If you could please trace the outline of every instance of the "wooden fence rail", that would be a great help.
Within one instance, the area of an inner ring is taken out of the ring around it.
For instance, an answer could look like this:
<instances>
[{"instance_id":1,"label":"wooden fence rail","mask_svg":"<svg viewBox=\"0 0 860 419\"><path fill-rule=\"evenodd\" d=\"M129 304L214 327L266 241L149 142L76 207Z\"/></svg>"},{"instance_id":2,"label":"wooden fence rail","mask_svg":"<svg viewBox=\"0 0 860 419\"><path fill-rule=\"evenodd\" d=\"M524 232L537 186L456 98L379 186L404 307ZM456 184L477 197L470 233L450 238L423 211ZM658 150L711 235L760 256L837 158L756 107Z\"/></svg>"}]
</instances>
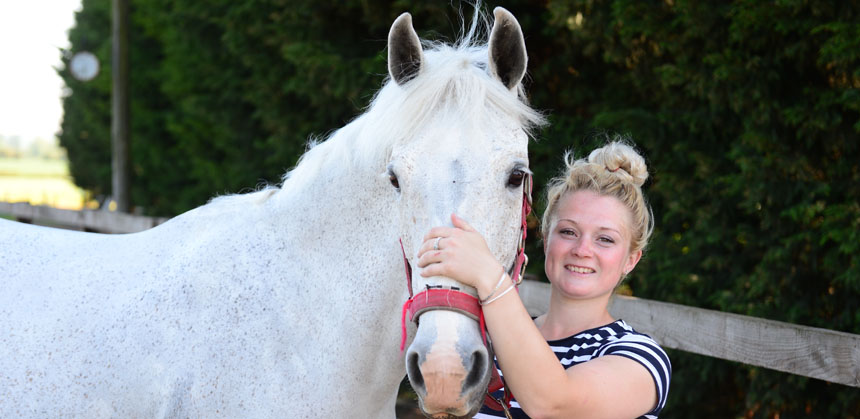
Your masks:
<instances>
[{"instance_id":1,"label":"wooden fence rail","mask_svg":"<svg viewBox=\"0 0 860 419\"><path fill-rule=\"evenodd\" d=\"M790 373L860 388L860 336L841 332L668 303L616 295L610 306L612 317L627 319L639 331L648 334L665 347ZM545 313L548 309L550 289L549 284L533 281L524 281L520 287L520 295L530 314L534 316Z\"/></svg>"},{"instance_id":2,"label":"wooden fence rail","mask_svg":"<svg viewBox=\"0 0 860 419\"><path fill-rule=\"evenodd\" d=\"M614 317L628 319L640 331L650 335L665 347L814 378L860 388L860 336L841 332L674 304L616 295L610 306L610 311ZM20 221L44 223L82 230L110 233L127 233L140 231L156 226L168 219L147 217L104 211L73 211L26 204L0 202L0 215L7 214ZM520 285L520 294L530 314L537 316L548 310L550 288L549 284L528 280Z\"/></svg>"},{"instance_id":3,"label":"wooden fence rail","mask_svg":"<svg viewBox=\"0 0 860 419\"><path fill-rule=\"evenodd\" d=\"M45 206L34 206L27 203L16 203L0 202L0 215L7 215L21 222L41 224L84 231L107 233L130 233L142 231L153 227L166 221L168 218L148 217L101 210L84 210L80 211L59 209Z\"/></svg>"}]
</instances>

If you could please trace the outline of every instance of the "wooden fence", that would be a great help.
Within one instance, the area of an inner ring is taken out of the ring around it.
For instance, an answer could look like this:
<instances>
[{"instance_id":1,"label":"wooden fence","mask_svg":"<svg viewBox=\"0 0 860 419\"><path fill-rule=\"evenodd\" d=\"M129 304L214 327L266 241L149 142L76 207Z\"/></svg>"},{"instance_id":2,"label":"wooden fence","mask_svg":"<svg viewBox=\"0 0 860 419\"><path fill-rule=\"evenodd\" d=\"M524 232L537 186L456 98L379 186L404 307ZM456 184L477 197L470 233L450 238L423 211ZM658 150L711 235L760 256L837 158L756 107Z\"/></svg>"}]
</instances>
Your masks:
<instances>
[{"instance_id":1,"label":"wooden fence","mask_svg":"<svg viewBox=\"0 0 860 419\"><path fill-rule=\"evenodd\" d=\"M130 233L142 231L153 227L166 221L168 218L147 217L103 210L85 210L79 211L59 209L45 206L34 206L27 203L16 203L0 202L0 215L5 215L22 222L83 231L106 233Z\"/></svg>"},{"instance_id":2,"label":"wooden fence","mask_svg":"<svg viewBox=\"0 0 860 419\"><path fill-rule=\"evenodd\" d=\"M622 296L615 296L609 309L614 317L627 319L640 331L650 335L664 347L814 378L860 388L860 336L841 332L674 304ZM19 203L12 204L0 202L0 215L7 214L20 221L107 233L126 233L146 230L167 220L162 218L145 217L106 211L71 211ZM532 316L547 312L549 301L549 284L528 280L520 286L520 295Z\"/></svg>"},{"instance_id":3,"label":"wooden fence","mask_svg":"<svg viewBox=\"0 0 860 419\"><path fill-rule=\"evenodd\" d=\"M612 317L627 319L637 330L650 335L664 347L752 365L860 388L860 336L841 332L692 307L625 296L615 296L610 306ZM520 287L520 295L530 314L534 316L545 313L548 309L550 289L549 284L533 281L524 281Z\"/></svg>"}]
</instances>

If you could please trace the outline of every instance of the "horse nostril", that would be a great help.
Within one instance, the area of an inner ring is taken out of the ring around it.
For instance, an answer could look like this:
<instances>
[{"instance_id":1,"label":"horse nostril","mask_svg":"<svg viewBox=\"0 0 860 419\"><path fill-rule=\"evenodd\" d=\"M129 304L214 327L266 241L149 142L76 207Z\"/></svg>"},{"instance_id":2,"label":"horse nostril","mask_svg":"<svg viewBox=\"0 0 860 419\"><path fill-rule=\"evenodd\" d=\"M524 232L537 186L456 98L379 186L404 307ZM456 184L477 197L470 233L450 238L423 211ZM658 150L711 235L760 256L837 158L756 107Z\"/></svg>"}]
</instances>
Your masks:
<instances>
[{"instance_id":1,"label":"horse nostril","mask_svg":"<svg viewBox=\"0 0 860 419\"><path fill-rule=\"evenodd\" d=\"M464 382L464 388L469 388L481 385L483 378L487 375L488 367L487 353L483 350L476 350L472 353L471 360L471 368Z\"/></svg>"},{"instance_id":2,"label":"horse nostril","mask_svg":"<svg viewBox=\"0 0 860 419\"><path fill-rule=\"evenodd\" d=\"M424 381L422 374L419 367L419 355L416 351L408 355L406 365L407 373L414 390L420 394L426 393Z\"/></svg>"}]
</instances>

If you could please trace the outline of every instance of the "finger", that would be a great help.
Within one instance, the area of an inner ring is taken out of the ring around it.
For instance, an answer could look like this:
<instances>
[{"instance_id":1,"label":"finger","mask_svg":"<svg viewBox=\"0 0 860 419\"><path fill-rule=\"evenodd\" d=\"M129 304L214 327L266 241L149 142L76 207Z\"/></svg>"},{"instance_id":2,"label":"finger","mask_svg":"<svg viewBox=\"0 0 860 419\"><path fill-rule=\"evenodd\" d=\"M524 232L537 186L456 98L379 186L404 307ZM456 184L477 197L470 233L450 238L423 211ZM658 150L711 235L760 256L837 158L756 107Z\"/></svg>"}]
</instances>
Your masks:
<instances>
[{"instance_id":1,"label":"finger","mask_svg":"<svg viewBox=\"0 0 860 419\"><path fill-rule=\"evenodd\" d=\"M446 239L443 237L437 236L424 241L418 250L418 254L419 258L424 254L428 252L437 251L441 250L442 246L442 242ZM438 249L436 247L438 243Z\"/></svg>"},{"instance_id":2,"label":"finger","mask_svg":"<svg viewBox=\"0 0 860 419\"><path fill-rule=\"evenodd\" d=\"M476 230L462 218L453 213L451 215L452 224L456 227L466 231L472 232L476 232Z\"/></svg>"},{"instance_id":3,"label":"finger","mask_svg":"<svg viewBox=\"0 0 860 419\"><path fill-rule=\"evenodd\" d=\"M445 274L446 270L444 265L440 263L434 263L428 265L421 270L420 275L423 277L446 276Z\"/></svg>"},{"instance_id":4,"label":"finger","mask_svg":"<svg viewBox=\"0 0 860 419\"><path fill-rule=\"evenodd\" d=\"M442 258L441 251L430 250L420 255L416 263L419 268L424 268L428 266L433 264L437 264L442 262Z\"/></svg>"},{"instance_id":5,"label":"finger","mask_svg":"<svg viewBox=\"0 0 860 419\"><path fill-rule=\"evenodd\" d=\"M431 228L429 232L425 235L423 239L425 242L431 239L435 239L435 237L447 237L451 235L455 229L450 227L443 227L439 226Z\"/></svg>"}]
</instances>

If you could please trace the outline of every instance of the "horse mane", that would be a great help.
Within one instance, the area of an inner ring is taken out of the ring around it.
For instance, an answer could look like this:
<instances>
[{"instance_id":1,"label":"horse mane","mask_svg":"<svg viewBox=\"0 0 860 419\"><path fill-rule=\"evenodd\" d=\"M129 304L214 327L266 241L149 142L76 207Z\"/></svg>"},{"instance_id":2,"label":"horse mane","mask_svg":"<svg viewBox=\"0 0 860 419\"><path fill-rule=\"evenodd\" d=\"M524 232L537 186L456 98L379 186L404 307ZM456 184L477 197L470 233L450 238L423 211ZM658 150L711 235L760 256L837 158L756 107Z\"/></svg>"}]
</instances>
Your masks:
<instances>
[{"instance_id":1,"label":"horse mane","mask_svg":"<svg viewBox=\"0 0 860 419\"><path fill-rule=\"evenodd\" d=\"M418 75L403 85L399 85L388 76L364 112L349 123L322 140L312 137L305 152L295 167L284 175L280 192L290 195L300 193L313 183L323 171L329 176L338 177L360 168L379 168L381 176L393 148L397 145L410 141L432 116L444 112L451 122L472 121L514 120L532 139L535 129L546 124L544 115L529 106L521 83L512 92L489 73L489 55L486 41L477 42L478 32L489 33L489 24L485 21L483 30L479 30L478 18L484 16L477 12L470 29L461 39L452 44L435 41L422 41L424 49L423 67ZM271 193L253 193L252 202L261 203L271 197ZM232 196L226 196L215 199L221 202ZM270 191L274 187L266 186L261 192Z\"/></svg>"}]
</instances>

